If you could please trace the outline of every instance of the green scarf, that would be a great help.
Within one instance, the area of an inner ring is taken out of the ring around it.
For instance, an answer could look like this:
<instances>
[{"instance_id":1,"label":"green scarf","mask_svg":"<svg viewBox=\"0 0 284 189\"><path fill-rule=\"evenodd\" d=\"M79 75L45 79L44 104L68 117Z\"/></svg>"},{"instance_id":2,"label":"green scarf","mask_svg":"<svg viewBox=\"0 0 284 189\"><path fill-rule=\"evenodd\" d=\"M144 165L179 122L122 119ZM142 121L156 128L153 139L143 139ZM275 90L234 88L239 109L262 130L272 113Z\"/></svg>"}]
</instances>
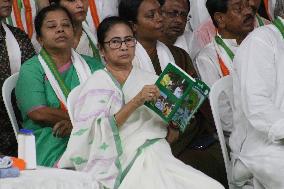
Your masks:
<instances>
[{"instance_id":1,"label":"green scarf","mask_svg":"<svg viewBox=\"0 0 284 189\"><path fill-rule=\"evenodd\" d=\"M277 27L275 28L279 28L278 29L282 35L282 36L284 40L284 26L280 18L276 18L273 22L273 24Z\"/></svg>"},{"instance_id":2,"label":"green scarf","mask_svg":"<svg viewBox=\"0 0 284 189\"><path fill-rule=\"evenodd\" d=\"M232 61L233 61L234 57L234 54L231 50L225 43L222 38L221 38L217 35L216 34L215 39L216 43L222 47L226 52Z\"/></svg>"},{"instance_id":3,"label":"green scarf","mask_svg":"<svg viewBox=\"0 0 284 189\"><path fill-rule=\"evenodd\" d=\"M66 85L60 74L54 61L48 53L43 47L41 51L40 50L40 55L41 55L43 59L46 63L49 68L57 81L59 86L61 89L66 99L67 99L68 96L70 92L70 90Z\"/></svg>"}]
</instances>

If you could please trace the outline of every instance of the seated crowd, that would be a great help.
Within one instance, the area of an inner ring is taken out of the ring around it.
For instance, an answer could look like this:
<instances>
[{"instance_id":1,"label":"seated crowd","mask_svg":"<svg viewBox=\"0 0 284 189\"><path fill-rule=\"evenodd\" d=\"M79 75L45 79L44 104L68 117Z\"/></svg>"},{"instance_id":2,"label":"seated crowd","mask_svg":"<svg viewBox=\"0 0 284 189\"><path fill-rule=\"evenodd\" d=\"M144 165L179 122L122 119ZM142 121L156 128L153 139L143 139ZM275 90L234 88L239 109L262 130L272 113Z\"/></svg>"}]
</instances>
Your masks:
<instances>
[{"instance_id":1,"label":"seated crowd","mask_svg":"<svg viewBox=\"0 0 284 189\"><path fill-rule=\"evenodd\" d=\"M139 188L217 189L229 188L229 184L241 188L284 189L284 165L281 160L284 149L283 143L284 133L282 126L284 118L282 86L281 68L284 57L284 0L106 0L30 0L22 6L18 1L0 0L0 54L1 87L6 79L12 74L19 73L15 91L15 110L19 110L21 127L32 130L35 136L37 164L42 166L73 169L90 173L98 188L118 188L122 189ZM155 113L143 105L147 101L156 101L160 93L155 83L158 77L169 63L174 64L194 78L199 78L211 88L221 78L230 75L233 79L233 91L225 91L235 99L231 105L227 95L221 94L219 102L219 110L222 126L230 152L232 167L232 183L228 183L224 162L208 98L196 113L185 131L181 133L172 122L167 124ZM18 156L16 141L8 115L1 97L0 112L0 155ZM79 89L72 116L68 114L67 102L68 96L74 88Z\"/></svg>"}]
</instances>

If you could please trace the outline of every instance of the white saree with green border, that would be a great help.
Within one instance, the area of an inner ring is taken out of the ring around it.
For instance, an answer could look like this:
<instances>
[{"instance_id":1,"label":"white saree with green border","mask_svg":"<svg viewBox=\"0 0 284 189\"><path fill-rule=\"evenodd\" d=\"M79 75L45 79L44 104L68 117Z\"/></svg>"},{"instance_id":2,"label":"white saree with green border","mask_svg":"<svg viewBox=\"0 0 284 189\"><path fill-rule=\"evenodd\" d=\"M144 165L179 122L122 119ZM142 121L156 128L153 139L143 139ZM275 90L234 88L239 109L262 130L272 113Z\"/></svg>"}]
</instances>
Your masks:
<instances>
[{"instance_id":1,"label":"white saree with green border","mask_svg":"<svg viewBox=\"0 0 284 189\"><path fill-rule=\"evenodd\" d=\"M191 188L192 189L219 189L223 188L220 184L196 170L186 165L174 157L171 152L170 147L165 138L167 134L167 124L151 110L144 106L139 107L128 119L122 126L118 128L113 115L119 111L124 104L128 102L140 92L144 85L154 84L158 77L150 73L134 67L123 86L118 83L110 73L105 70L99 70L95 72L85 84L81 87L81 91L75 104L74 117L74 126L66 151L63 155L58 164L59 167L75 167L76 170L87 172L91 174L94 182L98 182L101 188L138 189L152 188L175 189Z\"/></svg>"}]
</instances>

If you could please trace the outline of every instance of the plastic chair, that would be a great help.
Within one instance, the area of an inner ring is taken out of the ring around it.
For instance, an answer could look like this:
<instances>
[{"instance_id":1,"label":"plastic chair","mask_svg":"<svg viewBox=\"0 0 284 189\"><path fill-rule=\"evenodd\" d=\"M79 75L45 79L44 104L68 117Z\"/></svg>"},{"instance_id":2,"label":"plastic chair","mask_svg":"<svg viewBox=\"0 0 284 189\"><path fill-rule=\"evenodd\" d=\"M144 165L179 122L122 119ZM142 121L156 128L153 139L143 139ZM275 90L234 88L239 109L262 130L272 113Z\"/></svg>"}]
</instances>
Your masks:
<instances>
[{"instance_id":1,"label":"plastic chair","mask_svg":"<svg viewBox=\"0 0 284 189\"><path fill-rule=\"evenodd\" d=\"M75 101L76 101L81 90L79 89L81 89L81 85L80 85L76 87L72 89L72 90L69 94L67 100L67 108L70 119L73 126L74 126L74 111Z\"/></svg>"},{"instance_id":2,"label":"plastic chair","mask_svg":"<svg viewBox=\"0 0 284 189\"><path fill-rule=\"evenodd\" d=\"M226 170L229 187L230 189L235 188L232 184L232 167L227 148L223 131L220 117L218 109L219 109L219 97L222 93L230 90L233 91L233 84L232 77L230 76L226 76L217 81L212 87L209 95L210 103L214 119L215 124L217 129L217 132L221 147ZM233 99L232 95L226 95L230 98L229 99L231 105L233 103Z\"/></svg>"},{"instance_id":3,"label":"plastic chair","mask_svg":"<svg viewBox=\"0 0 284 189\"><path fill-rule=\"evenodd\" d=\"M238 186L233 180L232 173L232 163L230 160L227 148L223 131L220 117L218 109L219 109L219 96L224 93L226 94L229 99L231 105L233 105L233 93L228 93L229 91L233 92L233 80L232 76L227 76L218 80L212 87L210 92L209 97L212 113L213 115L216 128L221 147L226 170L228 183L230 189L264 189L264 187L247 169L248 172L244 174L250 173L252 177L248 177L248 182L243 184L242 186Z\"/></svg>"},{"instance_id":4,"label":"plastic chair","mask_svg":"<svg viewBox=\"0 0 284 189\"><path fill-rule=\"evenodd\" d=\"M11 97L12 92L16 85L18 79L19 73L17 72L6 79L2 87L2 95L5 106L6 109L11 123L13 128L16 139L18 139L17 134L19 132L19 128L15 114L12 104Z\"/></svg>"}]
</instances>

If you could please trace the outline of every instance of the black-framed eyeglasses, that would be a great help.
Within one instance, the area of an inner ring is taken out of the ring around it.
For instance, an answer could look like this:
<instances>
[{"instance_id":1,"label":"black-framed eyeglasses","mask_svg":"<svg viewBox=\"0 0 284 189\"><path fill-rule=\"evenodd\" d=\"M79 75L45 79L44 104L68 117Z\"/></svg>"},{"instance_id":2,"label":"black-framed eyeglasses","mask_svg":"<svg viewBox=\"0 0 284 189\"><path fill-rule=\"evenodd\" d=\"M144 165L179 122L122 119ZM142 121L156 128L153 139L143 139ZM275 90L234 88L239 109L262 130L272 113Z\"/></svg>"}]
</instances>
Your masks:
<instances>
[{"instance_id":1,"label":"black-framed eyeglasses","mask_svg":"<svg viewBox=\"0 0 284 189\"><path fill-rule=\"evenodd\" d=\"M136 44L136 39L134 37L130 36L129 37L125 37L123 41L121 38L117 37L115 37L109 40L110 41L106 41L103 43L107 43L111 49L119 49L122 45L122 43L126 43L124 44L128 47L134 47Z\"/></svg>"},{"instance_id":2,"label":"black-framed eyeglasses","mask_svg":"<svg viewBox=\"0 0 284 189\"><path fill-rule=\"evenodd\" d=\"M188 13L184 11L180 11L174 10L176 11L162 11L162 15L172 19L179 17L180 17L187 20L189 19L188 14Z\"/></svg>"}]
</instances>

